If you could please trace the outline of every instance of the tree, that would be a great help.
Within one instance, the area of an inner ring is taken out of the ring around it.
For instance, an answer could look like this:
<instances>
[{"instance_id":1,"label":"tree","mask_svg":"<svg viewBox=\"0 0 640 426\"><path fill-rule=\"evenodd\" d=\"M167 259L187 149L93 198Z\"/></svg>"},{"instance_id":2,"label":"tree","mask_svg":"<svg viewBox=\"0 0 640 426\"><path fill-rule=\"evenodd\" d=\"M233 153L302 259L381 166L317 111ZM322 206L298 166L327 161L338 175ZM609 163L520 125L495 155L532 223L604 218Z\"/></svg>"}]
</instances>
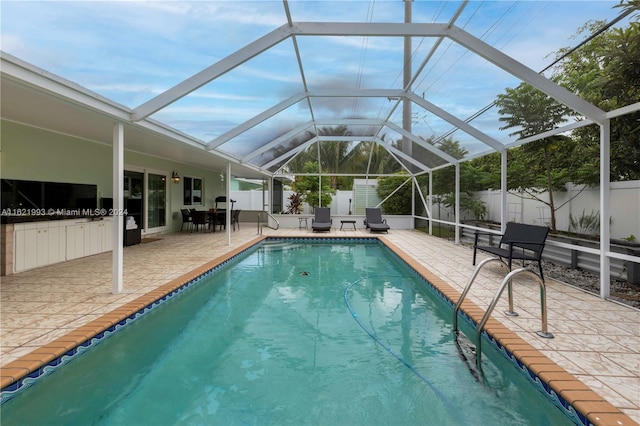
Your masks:
<instances>
[{"instance_id":1,"label":"tree","mask_svg":"<svg viewBox=\"0 0 640 426\"><path fill-rule=\"evenodd\" d=\"M410 182L406 181L410 179L410 176L406 174L398 174L397 176L393 176L377 179L377 193L380 198L384 199L393 193L382 205L382 211L386 214L411 214L411 195L412 186ZM401 189L397 189L402 185Z\"/></svg>"},{"instance_id":2,"label":"tree","mask_svg":"<svg viewBox=\"0 0 640 426\"><path fill-rule=\"evenodd\" d=\"M303 168L303 173L316 174L316 176L311 175L307 176L296 176L295 181L292 185L292 187L296 192L300 194L302 201L313 207L318 206L320 201L322 202L322 206L328 206L332 200L332 194L335 194L335 190L330 187L330 180L328 176L322 176L321 178L317 175L319 172L319 168L317 163L308 161ZM319 190L320 182L321 180L321 189Z\"/></svg>"},{"instance_id":3,"label":"tree","mask_svg":"<svg viewBox=\"0 0 640 426\"><path fill-rule=\"evenodd\" d=\"M352 149L353 143L344 141L323 141L317 143L317 147L311 147L318 150L318 159L322 173L330 176L330 185L333 190L340 189L346 185L351 186L349 182L345 182L344 177L334 175L334 173L347 173L350 167L349 154ZM351 132L345 124L333 127L321 127L317 133L321 136L350 136ZM352 177L349 181L352 181Z\"/></svg>"},{"instance_id":4,"label":"tree","mask_svg":"<svg viewBox=\"0 0 640 426\"><path fill-rule=\"evenodd\" d=\"M553 78L560 84L605 111L609 111L632 104L640 100L640 24L637 20L640 15L635 14L636 22L631 22L627 28L612 28L600 34L579 49L571 52L569 48L560 49L556 54L557 58L567 55L554 70ZM611 122L611 180L615 181L640 179L640 111L614 118ZM592 159L599 158L599 149L600 135L598 126L587 126L573 131L572 136L581 147L581 160L590 160L595 167L590 178L594 183L598 182L598 163L594 163ZM578 30L577 36L585 33L589 35L594 34L602 28L604 22L589 22ZM635 0L628 2L621 2L620 6L631 10L640 11L640 1Z\"/></svg>"},{"instance_id":5,"label":"tree","mask_svg":"<svg viewBox=\"0 0 640 426\"><path fill-rule=\"evenodd\" d=\"M563 144L569 142L568 138L561 136L554 136L523 145L516 152L520 155L514 156L508 172L508 189L517 189L526 193L529 197L537 200L549 206L551 213L551 229L556 231L556 208L553 196L554 191L563 190L568 179L567 168L567 157L556 155ZM499 129L517 129L509 135L523 138L541 133L556 128L561 123L567 121L567 116L573 113L570 109L549 97L529 84L524 83L515 88L508 88L505 94L498 95L495 102L501 116L500 121L507 124ZM548 195L548 200L544 200L538 195L546 191Z\"/></svg>"},{"instance_id":6,"label":"tree","mask_svg":"<svg viewBox=\"0 0 640 426\"><path fill-rule=\"evenodd\" d=\"M400 173L402 170L400 163L394 158L384 146L377 142L363 141L358 144L356 148L358 154L354 155L355 165L355 169L368 174L385 174ZM400 149L400 141L391 142L390 146ZM380 139L384 140L387 135L383 134Z\"/></svg>"}]
</instances>

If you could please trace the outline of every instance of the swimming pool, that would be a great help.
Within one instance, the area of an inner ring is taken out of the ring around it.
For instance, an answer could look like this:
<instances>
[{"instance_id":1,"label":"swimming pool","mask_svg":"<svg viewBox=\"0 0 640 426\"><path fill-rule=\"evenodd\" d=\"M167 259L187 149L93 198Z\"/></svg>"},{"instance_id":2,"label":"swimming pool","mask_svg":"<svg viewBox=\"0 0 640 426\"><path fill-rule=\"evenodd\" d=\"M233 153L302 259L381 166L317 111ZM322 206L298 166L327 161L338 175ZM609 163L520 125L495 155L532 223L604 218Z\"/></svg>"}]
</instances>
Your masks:
<instances>
[{"instance_id":1,"label":"swimming pool","mask_svg":"<svg viewBox=\"0 0 640 426\"><path fill-rule=\"evenodd\" d=\"M565 415L529 384L497 350L485 344L485 384L476 381L458 355L451 331L451 307L412 270L375 240L346 243L318 239L311 245L302 240L274 241L260 245L210 273L90 349L63 368L2 406L2 424L74 423L121 424L221 423L226 424L439 424L489 423L520 424L571 424Z\"/></svg>"}]
</instances>

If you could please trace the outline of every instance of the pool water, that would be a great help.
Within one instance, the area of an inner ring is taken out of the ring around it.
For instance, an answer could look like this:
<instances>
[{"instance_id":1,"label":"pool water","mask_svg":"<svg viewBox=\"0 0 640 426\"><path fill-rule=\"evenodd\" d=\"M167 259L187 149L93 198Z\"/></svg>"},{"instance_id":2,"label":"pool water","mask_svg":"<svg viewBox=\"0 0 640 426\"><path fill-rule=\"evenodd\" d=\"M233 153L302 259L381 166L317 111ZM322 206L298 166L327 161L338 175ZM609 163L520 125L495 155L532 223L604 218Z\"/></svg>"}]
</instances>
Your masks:
<instances>
[{"instance_id":1,"label":"pool water","mask_svg":"<svg viewBox=\"0 0 640 426\"><path fill-rule=\"evenodd\" d=\"M1 406L2 426L48 424L121 425L219 424L224 425L460 425L494 424L509 425L574 424L521 376L505 358L489 345L483 345L484 382L476 380L456 349L451 328L452 308L391 252L379 243L303 243L281 241L261 244L122 329Z\"/></svg>"}]
</instances>

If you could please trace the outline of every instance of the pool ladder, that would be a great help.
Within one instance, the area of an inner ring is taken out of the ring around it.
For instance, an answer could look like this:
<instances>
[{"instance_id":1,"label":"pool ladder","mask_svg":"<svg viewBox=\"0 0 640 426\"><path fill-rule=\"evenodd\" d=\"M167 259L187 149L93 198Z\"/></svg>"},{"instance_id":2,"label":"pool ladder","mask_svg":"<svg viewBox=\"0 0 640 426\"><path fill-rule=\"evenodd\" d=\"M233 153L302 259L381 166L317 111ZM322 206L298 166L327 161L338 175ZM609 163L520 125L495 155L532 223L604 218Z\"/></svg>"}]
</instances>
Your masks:
<instances>
[{"instance_id":1,"label":"pool ladder","mask_svg":"<svg viewBox=\"0 0 640 426\"><path fill-rule=\"evenodd\" d=\"M481 357L481 335L485 325L498 302L505 288L508 287L509 309L505 314L511 316L519 316L513 309L513 298L511 282L514 277L520 275L526 275L531 277L539 283L541 300L541 316L542 330L536 332L540 337L547 338L554 338L553 334L547 331L546 290L543 279L533 271L523 268L511 271L506 263L497 257L491 257L480 262L465 287L454 309L453 318L453 331L457 337L459 333L458 324L458 312L463 302L478 274L482 267L490 263L498 262L500 266L508 272L495 295L483 317L477 327L477 331L475 355L477 368L480 370Z\"/></svg>"}]
</instances>

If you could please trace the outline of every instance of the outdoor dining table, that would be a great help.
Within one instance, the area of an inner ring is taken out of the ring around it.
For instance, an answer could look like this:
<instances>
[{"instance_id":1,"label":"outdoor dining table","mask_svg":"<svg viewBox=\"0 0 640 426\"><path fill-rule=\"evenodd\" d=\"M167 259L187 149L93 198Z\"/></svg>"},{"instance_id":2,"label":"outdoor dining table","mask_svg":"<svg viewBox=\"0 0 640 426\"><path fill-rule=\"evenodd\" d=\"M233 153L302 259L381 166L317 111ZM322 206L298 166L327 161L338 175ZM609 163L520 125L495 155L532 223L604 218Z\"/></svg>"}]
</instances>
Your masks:
<instances>
[{"instance_id":1,"label":"outdoor dining table","mask_svg":"<svg viewBox=\"0 0 640 426\"><path fill-rule=\"evenodd\" d=\"M215 232L216 228L216 225L221 225L226 227L226 210L210 209L207 213L209 220L209 228L212 229L212 232Z\"/></svg>"}]
</instances>

